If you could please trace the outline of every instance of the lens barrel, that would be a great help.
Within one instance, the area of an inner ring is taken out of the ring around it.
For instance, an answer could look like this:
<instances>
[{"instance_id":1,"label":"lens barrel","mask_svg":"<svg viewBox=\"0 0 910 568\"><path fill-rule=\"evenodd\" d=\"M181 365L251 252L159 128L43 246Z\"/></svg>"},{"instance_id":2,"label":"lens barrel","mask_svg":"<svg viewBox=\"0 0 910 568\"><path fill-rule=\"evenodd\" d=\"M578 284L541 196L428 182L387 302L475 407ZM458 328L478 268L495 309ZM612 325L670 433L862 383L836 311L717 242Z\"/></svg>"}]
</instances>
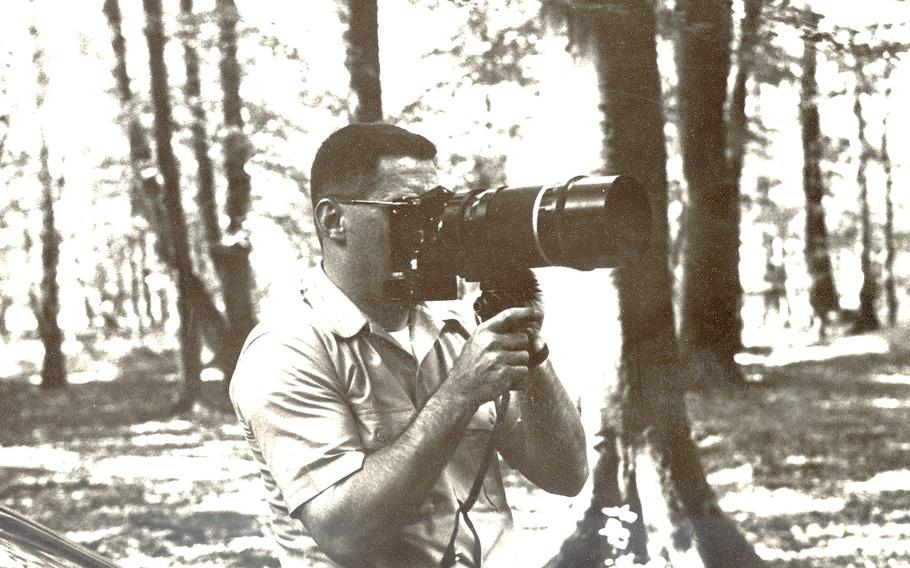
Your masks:
<instances>
[{"instance_id":1,"label":"lens barrel","mask_svg":"<svg viewBox=\"0 0 910 568\"><path fill-rule=\"evenodd\" d=\"M644 190L636 179L629 176L591 177L579 176L563 184L473 191L455 194L446 206L439 223L433 264L445 264L457 274L472 281L506 275L519 269L549 266L564 266L582 270L623 266L637 262L647 248L650 235L650 210Z\"/></svg>"}]
</instances>

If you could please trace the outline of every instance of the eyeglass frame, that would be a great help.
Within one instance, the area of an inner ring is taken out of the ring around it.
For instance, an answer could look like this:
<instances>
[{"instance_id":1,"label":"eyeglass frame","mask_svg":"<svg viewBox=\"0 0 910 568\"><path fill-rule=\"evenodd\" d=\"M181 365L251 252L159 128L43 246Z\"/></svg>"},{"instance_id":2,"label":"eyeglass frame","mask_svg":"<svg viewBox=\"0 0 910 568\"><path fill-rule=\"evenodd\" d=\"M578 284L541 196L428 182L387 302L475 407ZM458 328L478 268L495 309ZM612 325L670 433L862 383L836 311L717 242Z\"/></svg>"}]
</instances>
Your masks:
<instances>
[{"instance_id":1,"label":"eyeglass frame","mask_svg":"<svg viewBox=\"0 0 910 568\"><path fill-rule=\"evenodd\" d=\"M442 189L451 194L451 190L441 185L437 185L432 188L416 196L411 196L390 201L359 199L328 195L324 197L332 200L340 204L365 205L381 207L391 207L408 205L418 200L424 196L439 189Z\"/></svg>"}]
</instances>

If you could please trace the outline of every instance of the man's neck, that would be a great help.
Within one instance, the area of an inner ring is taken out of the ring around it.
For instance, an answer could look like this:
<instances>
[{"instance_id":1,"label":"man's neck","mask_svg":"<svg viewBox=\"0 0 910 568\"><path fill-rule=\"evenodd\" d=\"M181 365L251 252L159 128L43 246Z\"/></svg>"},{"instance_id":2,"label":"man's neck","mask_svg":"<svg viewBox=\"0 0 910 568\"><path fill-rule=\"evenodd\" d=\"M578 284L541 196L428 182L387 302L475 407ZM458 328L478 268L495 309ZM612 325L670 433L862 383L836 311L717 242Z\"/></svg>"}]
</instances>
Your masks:
<instances>
[{"instance_id":1,"label":"man's neck","mask_svg":"<svg viewBox=\"0 0 910 568\"><path fill-rule=\"evenodd\" d=\"M410 309L409 305L384 298L378 290L382 290L380 284L366 282L362 279L349 278L344 270L333 269L332 265L323 263L323 270L329 279L372 321L389 331L397 331L407 326Z\"/></svg>"}]
</instances>

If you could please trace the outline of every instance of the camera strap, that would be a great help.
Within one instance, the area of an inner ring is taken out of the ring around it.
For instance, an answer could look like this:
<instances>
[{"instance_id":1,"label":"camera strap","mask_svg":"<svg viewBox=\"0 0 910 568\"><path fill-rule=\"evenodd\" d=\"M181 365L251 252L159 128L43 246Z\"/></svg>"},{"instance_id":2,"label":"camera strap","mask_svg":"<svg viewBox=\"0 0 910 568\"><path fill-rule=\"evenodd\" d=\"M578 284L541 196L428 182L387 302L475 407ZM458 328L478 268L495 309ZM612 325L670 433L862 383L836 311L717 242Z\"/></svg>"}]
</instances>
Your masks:
<instances>
[{"instance_id":1,"label":"camera strap","mask_svg":"<svg viewBox=\"0 0 910 568\"><path fill-rule=\"evenodd\" d=\"M453 530L440 563L441 568L450 568L454 566L456 561L455 545L459 532L460 522L459 517L463 518L473 537L474 543L472 550L473 566L480 568L482 561L482 546L476 530L468 514L478 497L488 470L493 461L510 399L510 393L507 391L496 399L496 419L484 452L478 471L468 495L464 501L458 500L459 506L455 513Z\"/></svg>"}]
</instances>

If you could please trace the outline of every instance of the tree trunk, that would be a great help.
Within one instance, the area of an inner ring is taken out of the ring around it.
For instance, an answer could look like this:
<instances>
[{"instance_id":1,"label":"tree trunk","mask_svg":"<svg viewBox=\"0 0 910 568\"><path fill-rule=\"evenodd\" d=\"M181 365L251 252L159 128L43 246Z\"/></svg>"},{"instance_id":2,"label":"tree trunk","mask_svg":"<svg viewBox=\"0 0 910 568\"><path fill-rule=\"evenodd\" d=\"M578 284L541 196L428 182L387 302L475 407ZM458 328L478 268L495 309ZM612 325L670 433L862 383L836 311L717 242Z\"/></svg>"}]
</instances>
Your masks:
<instances>
[{"instance_id":1,"label":"tree trunk","mask_svg":"<svg viewBox=\"0 0 910 568\"><path fill-rule=\"evenodd\" d=\"M376 0L346 0L347 13L346 17L348 28L344 35L346 46L346 55L345 64L350 76L350 84L351 90L356 99L355 108L352 117L354 122L374 122L383 120L378 39L378 9Z\"/></svg>"},{"instance_id":2,"label":"tree trunk","mask_svg":"<svg viewBox=\"0 0 910 568\"><path fill-rule=\"evenodd\" d=\"M197 166L197 190L196 199L206 241L210 247L217 246L221 240L221 231L218 219L215 194L214 166L209 154L209 146L207 130L207 118L201 95L201 89L198 53L194 45L198 35L198 26L193 16L193 0L181 0L180 5L183 32L182 37L186 75L184 87L184 95L192 116L191 131L192 147Z\"/></svg>"},{"instance_id":3,"label":"tree trunk","mask_svg":"<svg viewBox=\"0 0 910 568\"><path fill-rule=\"evenodd\" d=\"M112 32L112 46L115 57L114 76L120 101L127 115L126 128L130 151L130 165L134 183L131 198L153 231L157 240L155 248L161 260L172 270L176 270L176 261L161 197L163 192L156 175L157 171L145 130L140 120L137 101L132 91L126 65L126 47L121 28L121 16L118 0L105 0L103 9ZM195 274L190 274L188 284L192 302L197 308L197 314L206 343L216 355L216 360L230 360L225 354L226 325L204 284ZM151 294L146 287L147 305L151 307ZM162 323L166 318L167 309L165 305L162 309ZM148 266L146 257L142 265Z\"/></svg>"},{"instance_id":4,"label":"tree trunk","mask_svg":"<svg viewBox=\"0 0 910 568\"><path fill-rule=\"evenodd\" d=\"M154 112L154 137L156 142L159 168L163 179L162 198L164 218L172 243L177 280L177 303L180 322L179 333L184 390L178 405L178 410L190 410L194 404L199 394L201 366L200 355L201 347L190 285L194 275L189 249L185 217L181 200L179 167L172 149L172 116L164 57L165 38L163 31L161 0L143 0L146 22L145 33L148 46L152 104Z\"/></svg>"},{"instance_id":5,"label":"tree trunk","mask_svg":"<svg viewBox=\"0 0 910 568\"><path fill-rule=\"evenodd\" d=\"M861 95L872 91L863 72L861 61L858 60L854 69L856 78L853 112L857 120L858 128L857 134L860 145L860 152L857 169L857 186L860 191L861 254L860 262L863 281L859 294L859 312L850 333L862 333L879 329L880 325L875 305L878 293L878 287L871 257L872 249L872 230L871 215L868 194L868 182L866 172L869 160L874 153L866 135L866 121L862 111Z\"/></svg>"},{"instance_id":6,"label":"tree trunk","mask_svg":"<svg viewBox=\"0 0 910 568\"><path fill-rule=\"evenodd\" d=\"M741 188L741 177L748 140L749 129L748 118L745 108L747 99L747 83L755 64L755 51L759 41L759 29L763 0L745 0L745 14L741 24L740 42L737 51L737 69L730 101L729 120L730 127L728 141L730 179Z\"/></svg>"},{"instance_id":7,"label":"tree trunk","mask_svg":"<svg viewBox=\"0 0 910 568\"><path fill-rule=\"evenodd\" d=\"M42 246L42 277L40 289L40 312L37 317L39 332L44 348L44 355L41 376L41 387L46 389L59 388L66 385L65 357L62 351L63 335L57 320L60 307L57 274L59 259L60 235L56 228L54 205L57 199L54 193L54 184L49 170L47 145L42 132L40 154L40 178L42 186L42 198L41 202L42 218L41 242ZM63 188L63 177L57 180L57 196Z\"/></svg>"},{"instance_id":8,"label":"tree trunk","mask_svg":"<svg viewBox=\"0 0 910 568\"><path fill-rule=\"evenodd\" d=\"M255 310L252 298L252 290L254 283L253 272L249 257L250 253L249 236L243 226L249 208L251 192L250 178L245 169L251 149L249 142L243 131L242 102L240 95L240 67L237 57L237 39L236 24L238 20L238 13L233 0L217 0L219 19L220 74L223 91L224 121L228 131L223 140L224 162L228 181L226 211L229 221L226 231L226 237L219 246L211 250L213 262L221 280L228 334L226 338L224 357L225 385L229 384L232 373L244 341L256 323Z\"/></svg>"},{"instance_id":9,"label":"tree trunk","mask_svg":"<svg viewBox=\"0 0 910 568\"><path fill-rule=\"evenodd\" d=\"M686 363L692 366L697 381L710 386L719 380L737 382L742 380L733 358L741 346L741 316L742 289L739 278L739 236L740 210L738 181L732 177L726 160L727 132L724 118L727 78L730 67L730 47L732 24L730 4L723 0L679 0L677 7L679 17L676 48L679 88L680 137L688 196L683 267L681 322L681 345Z\"/></svg>"},{"instance_id":10,"label":"tree trunk","mask_svg":"<svg viewBox=\"0 0 910 568\"><path fill-rule=\"evenodd\" d=\"M65 357L62 350L63 336L57 320L60 306L57 274L61 239L56 227L54 208L56 200L54 185L49 166L49 153L43 125L40 125L39 178L42 190L41 207L42 216L41 243L42 275L39 294L40 298L33 298L33 308L38 326L38 330L44 349L44 355L41 374L41 387L47 389L61 388L66 385ZM36 115L42 115L48 80L43 65L43 51L41 47L37 27L33 25L29 29L34 41L33 63L37 70ZM63 177L58 179L58 194L63 186Z\"/></svg>"},{"instance_id":11,"label":"tree trunk","mask_svg":"<svg viewBox=\"0 0 910 568\"><path fill-rule=\"evenodd\" d=\"M885 175L885 214L884 235L885 257L883 263L883 286L885 294L887 309L887 319L889 327L893 327L897 324L898 305L894 272L894 266L896 251L894 236L894 207L892 194L893 190L893 181L892 164L888 144L888 135L889 117L886 111L883 121L883 130L879 155ZM883 80L886 84L885 95L885 109L889 108L892 88L889 82L893 64L889 59L886 64Z\"/></svg>"},{"instance_id":12,"label":"tree trunk","mask_svg":"<svg viewBox=\"0 0 910 568\"><path fill-rule=\"evenodd\" d=\"M816 77L817 58L815 41L807 36L803 41L800 111L803 151L803 187L806 201L805 210L805 242L804 255L810 280L809 299L814 315L820 322L819 335L824 338L831 313L839 310L839 304L828 247L828 236L823 205L824 190L821 169L823 144L820 127L820 118L817 104L818 88ZM804 17L809 33L817 27L818 16L807 11Z\"/></svg>"},{"instance_id":13,"label":"tree trunk","mask_svg":"<svg viewBox=\"0 0 910 568\"><path fill-rule=\"evenodd\" d=\"M594 468L594 493L590 506L575 531L547 567L587 567L603 565L606 559L629 555L638 563L667 561L669 566L688 567L752 566L761 564L751 547L718 508L713 490L707 483L691 437L680 381L672 302L672 278L667 264L668 242L666 157L661 90L656 58L654 5L629 0L597 6L585 2L575 15L589 27L604 115L604 162L606 171L637 176L647 190L651 209L651 243L646 255L636 266L619 269L614 273L619 296L622 339L621 363L617 383L606 400L603 424L596 447L600 456ZM597 534L602 529L615 534L605 539Z\"/></svg>"}]
</instances>

